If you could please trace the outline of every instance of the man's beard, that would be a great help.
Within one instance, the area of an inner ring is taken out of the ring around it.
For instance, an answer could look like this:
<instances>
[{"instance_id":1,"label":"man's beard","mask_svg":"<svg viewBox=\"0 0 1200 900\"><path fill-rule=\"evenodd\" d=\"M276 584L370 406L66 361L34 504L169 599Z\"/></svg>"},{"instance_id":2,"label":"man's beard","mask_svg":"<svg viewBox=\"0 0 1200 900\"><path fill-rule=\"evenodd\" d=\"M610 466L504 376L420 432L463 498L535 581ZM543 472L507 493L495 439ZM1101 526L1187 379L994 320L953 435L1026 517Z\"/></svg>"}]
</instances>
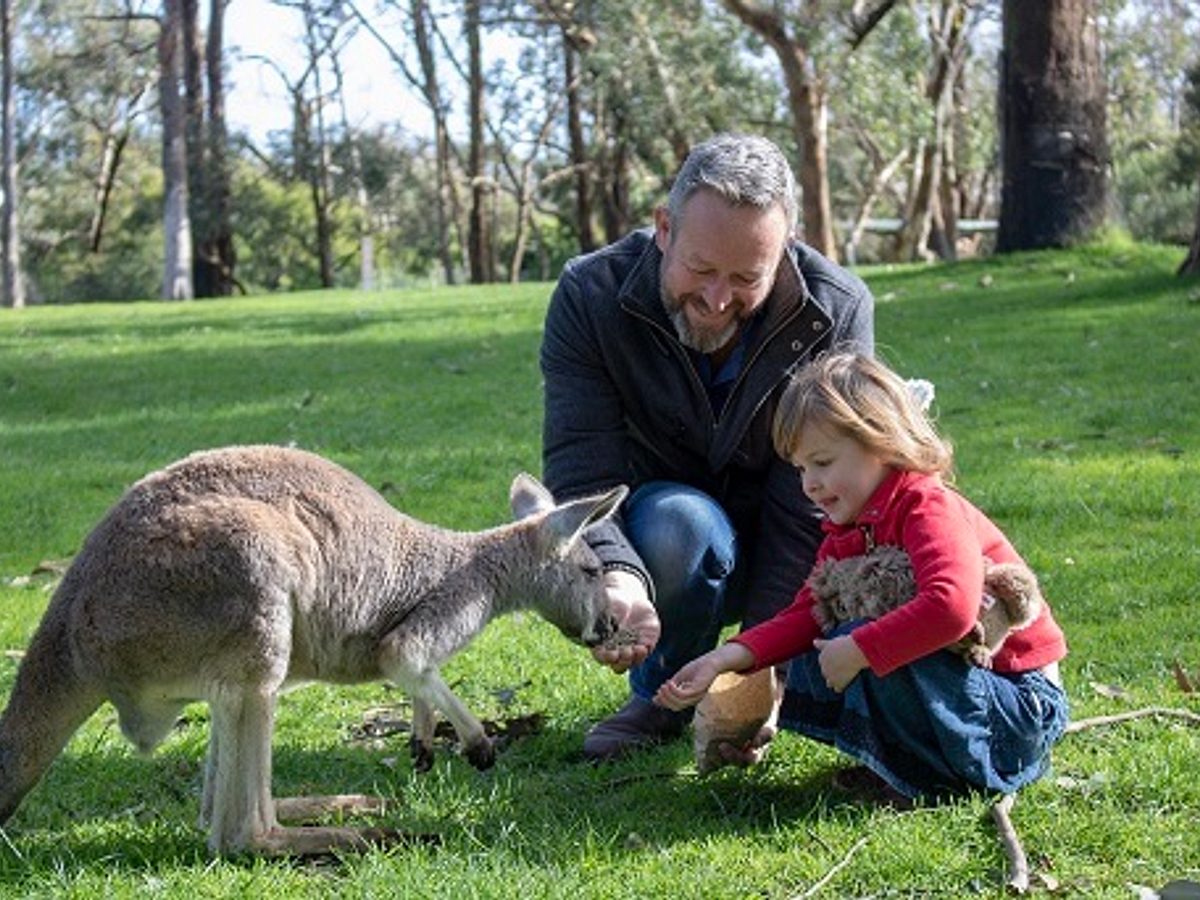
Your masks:
<instances>
[{"instance_id":1,"label":"man's beard","mask_svg":"<svg viewBox=\"0 0 1200 900\"><path fill-rule=\"evenodd\" d=\"M718 331L699 330L694 327L687 317L686 310L689 301L677 299L664 284L660 291L662 304L676 331L678 338L683 345L695 351L708 354L716 352L728 344L735 336L741 323L738 315L730 319L729 323Z\"/></svg>"}]
</instances>

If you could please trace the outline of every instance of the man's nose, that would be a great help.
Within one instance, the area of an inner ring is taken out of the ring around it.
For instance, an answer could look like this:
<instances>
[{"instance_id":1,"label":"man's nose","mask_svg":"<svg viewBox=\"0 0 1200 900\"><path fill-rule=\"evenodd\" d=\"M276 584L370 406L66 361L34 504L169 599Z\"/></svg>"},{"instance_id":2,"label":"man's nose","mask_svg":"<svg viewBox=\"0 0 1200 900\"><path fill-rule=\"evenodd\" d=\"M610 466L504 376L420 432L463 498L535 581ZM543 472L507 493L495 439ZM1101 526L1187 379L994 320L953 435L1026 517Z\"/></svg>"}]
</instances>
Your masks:
<instances>
[{"instance_id":1,"label":"man's nose","mask_svg":"<svg viewBox=\"0 0 1200 900\"><path fill-rule=\"evenodd\" d=\"M706 306L710 313L720 313L725 311L732 302L732 289L726 280L721 278L713 278L705 287L703 294Z\"/></svg>"}]
</instances>

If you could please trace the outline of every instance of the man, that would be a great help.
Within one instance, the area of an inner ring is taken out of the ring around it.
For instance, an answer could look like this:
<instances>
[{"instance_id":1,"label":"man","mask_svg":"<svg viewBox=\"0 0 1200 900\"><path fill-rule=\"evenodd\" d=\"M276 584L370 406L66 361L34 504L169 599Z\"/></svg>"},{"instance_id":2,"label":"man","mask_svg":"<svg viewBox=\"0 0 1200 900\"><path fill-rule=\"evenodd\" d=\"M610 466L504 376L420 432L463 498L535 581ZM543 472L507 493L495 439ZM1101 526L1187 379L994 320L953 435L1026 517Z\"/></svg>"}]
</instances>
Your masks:
<instances>
[{"instance_id":1,"label":"man","mask_svg":"<svg viewBox=\"0 0 1200 900\"><path fill-rule=\"evenodd\" d=\"M567 498L624 483L633 489L619 516L592 529L587 538L603 562L611 606L618 620L637 639L616 649L596 648L594 656L618 673L629 671L631 697L619 712L593 727L584 740L585 757L602 761L681 735L690 712L673 712L650 702L660 684L685 663L714 647L725 624L754 625L788 604L808 573L821 535L815 508L802 493L799 473L773 451L770 425L789 372L831 347L873 353L873 299L862 281L792 238L796 220L795 179L780 149L761 136L719 135L692 149L650 229L567 263L547 313L541 357L545 386L543 456L545 480L556 496ZM733 761L751 762L754 750L730 751Z\"/></svg>"}]
</instances>

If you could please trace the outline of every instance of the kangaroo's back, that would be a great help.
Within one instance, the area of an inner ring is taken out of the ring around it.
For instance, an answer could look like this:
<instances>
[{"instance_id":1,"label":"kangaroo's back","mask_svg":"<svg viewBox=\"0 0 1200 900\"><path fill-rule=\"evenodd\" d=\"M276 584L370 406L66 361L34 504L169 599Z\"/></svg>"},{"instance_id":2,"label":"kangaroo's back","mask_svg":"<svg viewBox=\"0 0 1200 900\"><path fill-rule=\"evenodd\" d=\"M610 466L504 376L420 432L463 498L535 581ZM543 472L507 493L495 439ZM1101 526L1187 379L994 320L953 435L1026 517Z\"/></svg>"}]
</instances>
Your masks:
<instances>
[{"instance_id":1,"label":"kangaroo's back","mask_svg":"<svg viewBox=\"0 0 1200 900\"><path fill-rule=\"evenodd\" d=\"M275 682L294 670L295 677L355 680L380 676L371 659L381 619L400 617L430 566L421 556L438 551L452 535L437 541L419 540L423 533L439 530L401 514L357 476L319 456L293 449L266 446L230 448L194 454L135 483L91 534L54 599L66 605L77 663L88 676L107 682L195 680L198 668L208 680L249 675ZM190 697L204 696L203 684L176 687ZM246 673L247 659L258 669Z\"/></svg>"},{"instance_id":2,"label":"kangaroo's back","mask_svg":"<svg viewBox=\"0 0 1200 900\"><path fill-rule=\"evenodd\" d=\"M327 828L304 832L279 827L270 790L270 747L276 698L288 681L359 682L387 677L411 690L423 751L430 752L433 708L443 710L457 729L469 759L482 767L494 758L485 732L439 676L437 667L515 599L524 599L575 640L601 640L609 625L599 563L579 541L583 528L614 511L625 489L556 506L542 486L522 475L514 483L513 507L525 509L521 521L482 532L454 532L403 516L356 475L312 453L257 445L197 453L144 478L129 488L87 537L52 599L22 663L0 725L0 824L13 811L73 733L104 699L116 706L123 733L145 753L166 737L187 701L208 701L212 722L202 810L214 851L251 847L267 850L361 846L367 838L353 829Z\"/></svg>"}]
</instances>

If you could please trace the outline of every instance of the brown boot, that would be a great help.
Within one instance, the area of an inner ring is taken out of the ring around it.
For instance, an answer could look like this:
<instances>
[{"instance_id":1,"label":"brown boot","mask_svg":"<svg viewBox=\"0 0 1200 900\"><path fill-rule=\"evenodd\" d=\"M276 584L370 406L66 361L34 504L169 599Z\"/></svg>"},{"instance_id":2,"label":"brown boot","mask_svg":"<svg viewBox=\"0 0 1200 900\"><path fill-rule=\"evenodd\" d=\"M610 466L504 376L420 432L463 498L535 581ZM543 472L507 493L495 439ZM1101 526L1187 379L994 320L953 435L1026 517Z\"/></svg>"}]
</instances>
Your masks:
<instances>
[{"instance_id":1,"label":"brown boot","mask_svg":"<svg viewBox=\"0 0 1200 900\"><path fill-rule=\"evenodd\" d=\"M914 801L894 788L865 765L855 765L835 771L832 778L832 784L835 789L854 798L855 800L871 805L886 807L898 810L908 810L913 808Z\"/></svg>"},{"instance_id":2,"label":"brown boot","mask_svg":"<svg viewBox=\"0 0 1200 900\"><path fill-rule=\"evenodd\" d=\"M611 760L638 750L659 744L680 737L692 715L692 709L676 712L656 705L635 695L615 714L597 724L585 736L583 748L584 756L591 761Z\"/></svg>"}]
</instances>

